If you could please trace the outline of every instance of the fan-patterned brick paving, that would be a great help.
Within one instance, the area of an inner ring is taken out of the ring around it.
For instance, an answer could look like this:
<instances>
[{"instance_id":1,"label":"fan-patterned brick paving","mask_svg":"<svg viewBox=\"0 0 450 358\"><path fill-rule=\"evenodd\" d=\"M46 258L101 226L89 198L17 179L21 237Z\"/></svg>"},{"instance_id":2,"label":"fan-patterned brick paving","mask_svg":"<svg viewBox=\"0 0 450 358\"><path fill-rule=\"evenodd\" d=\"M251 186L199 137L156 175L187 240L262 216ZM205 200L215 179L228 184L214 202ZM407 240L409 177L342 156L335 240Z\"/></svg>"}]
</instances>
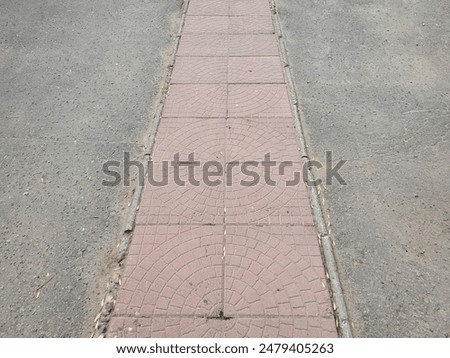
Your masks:
<instances>
[{"instance_id":1,"label":"fan-patterned brick paving","mask_svg":"<svg viewBox=\"0 0 450 358\"><path fill-rule=\"evenodd\" d=\"M108 330L108 337L337 337L318 240L310 208L307 189L302 180L301 154L298 149L290 104L268 0L190 0L184 27L160 124L129 250L122 275L122 281Z\"/></svg>"}]
</instances>

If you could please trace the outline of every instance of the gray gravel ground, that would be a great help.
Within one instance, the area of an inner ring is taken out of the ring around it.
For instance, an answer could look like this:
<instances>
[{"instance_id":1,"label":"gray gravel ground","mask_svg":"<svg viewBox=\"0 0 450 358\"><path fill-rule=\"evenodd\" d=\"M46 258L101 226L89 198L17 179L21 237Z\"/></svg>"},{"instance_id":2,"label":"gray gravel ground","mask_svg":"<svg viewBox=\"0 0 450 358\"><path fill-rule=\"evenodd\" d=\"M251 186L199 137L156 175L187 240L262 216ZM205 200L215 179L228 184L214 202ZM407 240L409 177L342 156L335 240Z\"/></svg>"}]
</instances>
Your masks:
<instances>
[{"instance_id":1,"label":"gray gravel ground","mask_svg":"<svg viewBox=\"0 0 450 358\"><path fill-rule=\"evenodd\" d=\"M131 188L106 188L101 185L102 179L108 179L102 172L102 163L110 159L121 160L123 151L130 151L135 158L140 154L161 80L166 71L164 67L173 42L171 35L177 30L182 0L129 0L125 1L83 0L70 1L42 0L26 1L2 0L0 4L0 251L0 337L58 337L89 336L111 270L112 260L131 198ZM36 289L47 282L36 299Z\"/></svg>"},{"instance_id":2,"label":"gray gravel ground","mask_svg":"<svg viewBox=\"0 0 450 358\"><path fill-rule=\"evenodd\" d=\"M343 187L336 182L326 187L325 198L331 221L341 278L355 335L362 337L448 337L450 333L450 201L449 136L450 114L450 17L450 2L437 0L423 1L374 1L352 0L301 1L277 0L278 10L295 80L305 115L305 130L313 158L324 162L325 150L333 150L333 158L348 160L341 172L348 185Z\"/></svg>"}]
</instances>

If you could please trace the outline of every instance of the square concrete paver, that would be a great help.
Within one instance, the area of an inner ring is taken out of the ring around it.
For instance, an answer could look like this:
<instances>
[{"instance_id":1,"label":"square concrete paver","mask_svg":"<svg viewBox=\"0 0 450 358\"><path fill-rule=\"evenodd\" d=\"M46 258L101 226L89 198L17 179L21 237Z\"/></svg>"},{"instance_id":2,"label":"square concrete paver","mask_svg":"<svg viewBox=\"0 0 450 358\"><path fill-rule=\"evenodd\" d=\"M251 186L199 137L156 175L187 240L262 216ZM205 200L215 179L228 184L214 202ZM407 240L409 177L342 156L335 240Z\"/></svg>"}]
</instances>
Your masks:
<instances>
[{"instance_id":1,"label":"square concrete paver","mask_svg":"<svg viewBox=\"0 0 450 358\"><path fill-rule=\"evenodd\" d=\"M177 53L178 56L189 56L193 57L206 56L228 56L228 34L216 34L212 33L210 34L184 34L182 35Z\"/></svg>"},{"instance_id":2,"label":"square concrete paver","mask_svg":"<svg viewBox=\"0 0 450 358\"><path fill-rule=\"evenodd\" d=\"M221 309L222 283L223 228L216 226L137 226L129 251L123 276L123 284L117 298L114 314L118 316L123 315L167 315L175 314L190 315L217 315Z\"/></svg>"},{"instance_id":3,"label":"square concrete paver","mask_svg":"<svg viewBox=\"0 0 450 358\"><path fill-rule=\"evenodd\" d=\"M310 235L304 235L303 228L295 226L240 226L228 225L226 233L225 286L224 315L235 317L254 317L263 316L268 317L289 316L316 317L320 318L332 316L325 276L320 254L318 238Z\"/></svg>"},{"instance_id":4,"label":"square concrete paver","mask_svg":"<svg viewBox=\"0 0 450 358\"><path fill-rule=\"evenodd\" d=\"M302 167L301 163L293 163L293 166L286 167L281 170L277 167L271 167L270 172L266 174L266 169L260 164L256 167L251 165L246 168L229 163L226 167L225 179L226 183L225 194L225 205L226 209L225 220L226 224L284 224L312 226L313 222L306 188L301 179Z\"/></svg>"},{"instance_id":5,"label":"square concrete paver","mask_svg":"<svg viewBox=\"0 0 450 358\"><path fill-rule=\"evenodd\" d=\"M258 118L228 118L226 122L227 126L226 131L226 161L256 161L260 162L264 161L266 155L270 153L270 159L279 165L284 161L299 162L301 157L296 140L292 118L269 118L260 117Z\"/></svg>"},{"instance_id":6,"label":"square concrete paver","mask_svg":"<svg viewBox=\"0 0 450 358\"><path fill-rule=\"evenodd\" d=\"M187 10L187 15L216 15L227 16L229 13L229 0L189 0L189 6Z\"/></svg>"},{"instance_id":7,"label":"square concrete paver","mask_svg":"<svg viewBox=\"0 0 450 358\"><path fill-rule=\"evenodd\" d=\"M284 79L281 62L278 56L274 56L272 57L230 57L228 61L228 83L284 83Z\"/></svg>"},{"instance_id":8,"label":"square concrete paver","mask_svg":"<svg viewBox=\"0 0 450 358\"><path fill-rule=\"evenodd\" d=\"M179 56L202 57L208 56L212 57L233 56L275 56L279 55L278 45L274 34L217 34L213 33L205 34L201 33L199 34L186 34L181 37L179 48L177 54Z\"/></svg>"},{"instance_id":9,"label":"square concrete paver","mask_svg":"<svg viewBox=\"0 0 450 358\"><path fill-rule=\"evenodd\" d=\"M228 117L292 117L290 103L288 97L286 86L282 84L230 84L228 87Z\"/></svg>"},{"instance_id":10,"label":"square concrete paver","mask_svg":"<svg viewBox=\"0 0 450 358\"><path fill-rule=\"evenodd\" d=\"M278 45L274 34L237 34L233 35L228 35L228 56L278 56L279 52Z\"/></svg>"},{"instance_id":11,"label":"square concrete paver","mask_svg":"<svg viewBox=\"0 0 450 358\"><path fill-rule=\"evenodd\" d=\"M167 168L164 168L164 164L155 163L153 167L149 167L149 181L144 188L142 198L140 203L136 221L140 225L193 224L193 223L213 225L214 224L222 224L224 220L223 216L224 190L222 174L209 177L210 183L202 179L203 175L202 170L197 167L193 168L193 174L189 176L189 168L185 166L180 167L177 174L176 168L166 164ZM216 171L216 168L210 168L211 171Z\"/></svg>"},{"instance_id":12,"label":"square concrete paver","mask_svg":"<svg viewBox=\"0 0 450 358\"><path fill-rule=\"evenodd\" d=\"M152 156L154 162L171 161L175 160L175 155L179 154L179 161L187 161L192 159L196 161L201 161L197 164L204 165L208 161L215 161L224 162L225 146L225 118L163 118L160 122Z\"/></svg>"},{"instance_id":13,"label":"square concrete paver","mask_svg":"<svg viewBox=\"0 0 450 358\"><path fill-rule=\"evenodd\" d=\"M259 34L274 34L274 28L272 22L272 18L269 16L258 16L250 15L248 16L233 16L229 17L229 33L234 34L252 34L250 33Z\"/></svg>"},{"instance_id":14,"label":"square concrete paver","mask_svg":"<svg viewBox=\"0 0 450 358\"><path fill-rule=\"evenodd\" d=\"M274 34L274 29L271 17L269 16L259 16L255 15L243 16L191 16L187 15L185 21L183 34Z\"/></svg>"},{"instance_id":15,"label":"square concrete paver","mask_svg":"<svg viewBox=\"0 0 450 358\"><path fill-rule=\"evenodd\" d=\"M184 317L147 318L113 317L111 321L108 337L115 338L219 338L337 338L336 330L333 319L297 318L288 317L272 318L235 318L228 320L217 320L204 318Z\"/></svg>"},{"instance_id":16,"label":"square concrete paver","mask_svg":"<svg viewBox=\"0 0 450 358\"><path fill-rule=\"evenodd\" d=\"M224 321L193 317L170 317L148 318L138 317L134 318L126 317L113 317L110 323L108 337L113 338L224 338Z\"/></svg>"},{"instance_id":17,"label":"square concrete paver","mask_svg":"<svg viewBox=\"0 0 450 358\"><path fill-rule=\"evenodd\" d=\"M227 34L229 31L229 17L225 16L191 16L187 15L185 19L185 22L183 30L183 34L209 34L214 33Z\"/></svg>"},{"instance_id":18,"label":"square concrete paver","mask_svg":"<svg viewBox=\"0 0 450 358\"><path fill-rule=\"evenodd\" d=\"M172 84L193 84L202 83L213 84L220 83L218 84L227 83L227 57L177 57L175 66L172 74L171 81Z\"/></svg>"},{"instance_id":19,"label":"square concrete paver","mask_svg":"<svg viewBox=\"0 0 450 358\"><path fill-rule=\"evenodd\" d=\"M270 16L271 12L268 0L229 0L229 14L233 16L248 15L259 15Z\"/></svg>"},{"instance_id":20,"label":"square concrete paver","mask_svg":"<svg viewBox=\"0 0 450 358\"><path fill-rule=\"evenodd\" d=\"M219 84L174 84L169 87L169 91L166 100L163 113L163 117L226 117L227 95L227 86Z\"/></svg>"},{"instance_id":21,"label":"square concrete paver","mask_svg":"<svg viewBox=\"0 0 450 358\"><path fill-rule=\"evenodd\" d=\"M337 336L333 317L321 318L289 317L281 317L277 318L269 317L261 318L236 318L231 320L225 321L224 334L225 338L305 338L309 337L316 338L336 338Z\"/></svg>"}]
</instances>

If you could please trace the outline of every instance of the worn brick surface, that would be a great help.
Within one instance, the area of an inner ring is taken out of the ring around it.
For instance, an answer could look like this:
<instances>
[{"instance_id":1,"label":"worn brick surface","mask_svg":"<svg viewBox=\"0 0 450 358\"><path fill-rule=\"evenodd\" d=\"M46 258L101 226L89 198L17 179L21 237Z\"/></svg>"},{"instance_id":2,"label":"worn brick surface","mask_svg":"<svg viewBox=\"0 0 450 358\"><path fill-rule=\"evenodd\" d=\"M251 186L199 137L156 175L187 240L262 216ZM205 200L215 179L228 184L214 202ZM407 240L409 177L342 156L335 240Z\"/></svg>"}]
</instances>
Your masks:
<instances>
[{"instance_id":1,"label":"worn brick surface","mask_svg":"<svg viewBox=\"0 0 450 358\"><path fill-rule=\"evenodd\" d=\"M283 161L298 161L299 156L299 152L293 124L292 118L274 118L270 117L266 118L262 117L256 118L228 118L226 121L226 162L237 161L263 161L266 154L270 152L270 158L279 164ZM283 146L278 144L283 142Z\"/></svg>"},{"instance_id":2,"label":"worn brick surface","mask_svg":"<svg viewBox=\"0 0 450 358\"><path fill-rule=\"evenodd\" d=\"M230 57L228 63L228 83L284 83L284 80L281 62L278 56L274 56L272 57Z\"/></svg>"},{"instance_id":3,"label":"worn brick surface","mask_svg":"<svg viewBox=\"0 0 450 358\"><path fill-rule=\"evenodd\" d=\"M248 167L247 171L240 167L229 164L226 168L225 179L226 183L225 194L225 201L226 213L225 220L227 224L284 224L308 226L313 224L307 191L301 180L301 165L293 162L293 166L286 166L283 171L276 167L270 167L270 172L260 164L256 167ZM248 172L257 173L256 180L254 175Z\"/></svg>"},{"instance_id":4,"label":"worn brick surface","mask_svg":"<svg viewBox=\"0 0 450 358\"><path fill-rule=\"evenodd\" d=\"M226 241L225 300L233 310L231 315L236 317L245 316L291 316L332 317L325 277L322 265L318 266L315 258L320 258L320 253L317 249L317 238L312 235L297 235L298 229L288 225L278 229L254 226L231 226L227 228ZM225 316L229 314L225 308Z\"/></svg>"},{"instance_id":5,"label":"worn brick surface","mask_svg":"<svg viewBox=\"0 0 450 358\"><path fill-rule=\"evenodd\" d=\"M174 160L174 156L177 152L181 161L188 161L190 153L194 153L195 160L199 160L203 163L209 160L214 160L223 162L225 150L225 118L164 118L159 127L158 132L158 138L154 146L153 155L154 161Z\"/></svg>"},{"instance_id":6,"label":"worn brick surface","mask_svg":"<svg viewBox=\"0 0 450 358\"><path fill-rule=\"evenodd\" d=\"M179 174L175 173L175 168L167 164L168 169L164 169L164 164L156 163L149 170L149 176L152 182L147 182L143 192L136 223L140 225L189 224L193 223L206 224L221 224L224 220L223 215L224 189L223 185L207 185L206 181L202 181L202 173L197 170L194 171L191 182L189 179L189 169L186 165L179 168ZM211 182L221 178L222 176L210 178ZM167 184L163 183L163 176L167 176Z\"/></svg>"},{"instance_id":7,"label":"worn brick surface","mask_svg":"<svg viewBox=\"0 0 450 358\"><path fill-rule=\"evenodd\" d=\"M156 317L152 318L138 317L117 317L113 317L109 325L109 337L116 338L137 338L141 337L156 338L176 338L180 337L187 338L224 338L224 321L214 320L205 318L189 317Z\"/></svg>"},{"instance_id":8,"label":"worn brick surface","mask_svg":"<svg viewBox=\"0 0 450 358\"><path fill-rule=\"evenodd\" d=\"M267 15L265 16L256 16L252 14L246 16L229 16L229 34L260 33L274 34L274 29L271 17Z\"/></svg>"},{"instance_id":9,"label":"worn brick surface","mask_svg":"<svg viewBox=\"0 0 450 358\"><path fill-rule=\"evenodd\" d=\"M291 111L286 86L282 84L230 84L228 87L228 117L291 117Z\"/></svg>"},{"instance_id":10,"label":"worn brick surface","mask_svg":"<svg viewBox=\"0 0 450 358\"><path fill-rule=\"evenodd\" d=\"M227 40L228 44L228 56L276 56L279 54L278 49L278 45L274 34L236 34L234 35L229 35Z\"/></svg>"},{"instance_id":11,"label":"worn brick surface","mask_svg":"<svg viewBox=\"0 0 450 358\"><path fill-rule=\"evenodd\" d=\"M203 57L208 56L214 56L218 57L225 56L278 56L278 45L274 34L254 34L250 33L236 34L202 33L197 34L191 33L182 36L178 51L178 56Z\"/></svg>"},{"instance_id":12,"label":"worn brick surface","mask_svg":"<svg viewBox=\"0 0 450 358\"><path fill-rule=\"evenodd\" d=\"M149 337L154 338L238 338L246 337L251 338L272 338L276 337L285 338L302 337L321 338L332 338L337 336L333 320L325 319L295 317L263 318L239 318L223 321L204 318L189 317L145 318L115 317L110 322L110 337L127 338Z\"/></svg>"},{"instance_id":13,"label":"worn brick surface","mask_svg":"<svg viewBox=\"0 0 450 358\"><path fill-rule=\"evenodd\" d=\"M265 317L263 318L238 318L231 320L225 321L224 337L229 338L239 338L243 337L254 338L271 338L275 337L286 338L304 337L323 338L331 338L336 337L336 331L333 318L286 317Z\"/></svg>"},{"instance_id":14,"label":"worn brick surface","mask_svg":"<svg viewBox=\"0 0 450 358\"><path fill-rule=\"evenodd\" d=\"M226 113L226 105L227 89L226 85L216 84L174 84L170 86L163 113L163 117L225 117Z\"/></svg>"},{"instance_id":15,"label":"worn brick surface","mask_svg":"<svg viewBox=\"0 0 450 358\"><path fill-rule=\"evenodd\" d=\"M178 314L217 315L221 309L223 228L216 226L190 226L179 225L175 226L163 226L137 227L135 234L135 238L129 252L123 277L123 285L118 295L115 311L115 315L146 315L153 314L158 315Z\"/></svg>"},{"instance_id":16,"label":"worn brick surface","mask_svg":"<svg viewBox=\"0 0 450 358\"><path fill-rule=\"evenodd\" d=\"M228 0L229 4L229 14L234 16L245 15L259 15L270 16L271 14L270 8L268 0Z\"/></svg>"},{"instance_id":17,"label":"worn brick surface","mask_svg":"<svg viewBox=\"0 0 450 358\"><path fill-rule=\"evenodd\" d=\"M269 16L256 16L251 14L247 16L187 16L185 22L183 34L208 34L206 33L215 34L273 34L274 30L271 17Z\"/></svg>"},{"instance_id":18,"label":"worn brick surface","mask_svg":"<svg viewBox=\"0 0 450 358\"><path fill-rule=\"evenodd\" d=\"M227 83L227 68L228 62L226 57L177 57L171 80L171 83L176 84L186 84L207 83L205 84Z\"/></svg>"},{"instance_id":19,"label":"worn brick surface","mask_svg":"<svg viewBox=\"0 0 450 358\"><path fill-rule=\"evenodd\" d=\"M108 329L108 337L337 337L318 238L314 225L307 189L302 180L303 167L296 137L293 118L268 0L190 0L185 23L159 127L132 237L122 274L122 283ZM267 168L262 164L268 152L273 163ZM205 163L210 175L206 178Z\"/></svg>"},{"instance_id":20,"label":"worn brick surface","mask_svg":"<svg viewBox=\"0 0 450 358\"><path fill-rule=\"evenodd\" d=\"M186 16L183 32L183 34L195 34L220 33L225 34L229 33L229 29L230 23L229 17L225 16L190 16Z\"/></svg>"},{"instance_id":21,"label":"worn brick surface","mask_svg":"<svg viewBox=\"0 0 450 358\"><path fill-rule=\"evenodd\" d=\"M229 14L229 0L190 0L190 1L187 13L189 15L220 15L225 16Z\"/></svg>"},{"instance_id":22,"label":"worn brick surface","mask_svg":"<svg viewBox=\"0 0 450 358\"><path fill-rule=\"evenodd\" d=\"M177 54L179 56L189 56L193 57L206 56L228 56L228 41L229 35L225 34L206 33L202 34L186 34L182 35L179 46Z\"/></svg>"}]
</instances>

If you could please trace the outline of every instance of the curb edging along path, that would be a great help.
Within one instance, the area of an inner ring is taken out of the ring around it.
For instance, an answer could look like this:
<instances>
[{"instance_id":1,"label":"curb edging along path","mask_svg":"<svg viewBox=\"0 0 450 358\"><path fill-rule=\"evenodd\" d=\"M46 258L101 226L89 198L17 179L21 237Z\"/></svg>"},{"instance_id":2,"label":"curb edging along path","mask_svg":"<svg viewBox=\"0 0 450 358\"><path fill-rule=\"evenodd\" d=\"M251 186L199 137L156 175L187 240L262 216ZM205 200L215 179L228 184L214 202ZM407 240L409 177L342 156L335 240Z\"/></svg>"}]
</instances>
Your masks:
<instances>
[{"instance_id":1,"label":"curb edging along path","mask_svg":"<svg viewBox=\"0 0 450 358\"><path fill-rule=\"evenodd\" d=\"M204 183L179 185L173 182L173 168L169 168L167 186L145 184L133 234L125 263L123 277L108 330L108 337L336 337L337 333L321 253L306 187L303 181L293 187L285 185L295 172L302 173L302 164L290 102L276 35L273 27L270 3L266 0L190 0L169 88L152 155L153 165L149 175L156 177L161 173L162 161L171 161L176 152L184 163L190 162L189 154L194 153L199 162L214 161L225 169L218 172L219 185L208 185ZM261 165L251 168L261 178L257 185L246 186L241 183L249 180L249 174L241 167L229 164L238 161L264 161L264 153L270 153L273 161L289 161L292 165L282 169L271 167L271 177L275 184L269 184L263 180L265 172ZM187 181L189 169L182 165L178 174L181 179Z\"/></svg>"},{"instance_id":2,"label":"curb edging along path","mask_svg":"<svg viewBox=\"0 0 450 358\"><path fill-rule=\"evenodd\" d=\"M328 221L325 219L319 197L319 191L317 187L313 186L308 186L312 212L319 236L319 242L321 246L327 278L329 281L329 285L333 307L336 319L336 323L340 336L344 338L352 338L353 334L348 315L347 308L338 272L333 248L334 244L328 229L329 225ZM305 123L304 116L300 101L297 96L297 92L288 58L287 50L282 33L277 4L277 0L271 0L271 4L275 28L279 39L280 51L286 80L291 100L292 111L296 128L296 132L302 157L304 164L310 160L307 147L302 128L302 123ZM315 182L315 177L311 170L307 170L308 182Z\"/></svg>"}]
</instances>

